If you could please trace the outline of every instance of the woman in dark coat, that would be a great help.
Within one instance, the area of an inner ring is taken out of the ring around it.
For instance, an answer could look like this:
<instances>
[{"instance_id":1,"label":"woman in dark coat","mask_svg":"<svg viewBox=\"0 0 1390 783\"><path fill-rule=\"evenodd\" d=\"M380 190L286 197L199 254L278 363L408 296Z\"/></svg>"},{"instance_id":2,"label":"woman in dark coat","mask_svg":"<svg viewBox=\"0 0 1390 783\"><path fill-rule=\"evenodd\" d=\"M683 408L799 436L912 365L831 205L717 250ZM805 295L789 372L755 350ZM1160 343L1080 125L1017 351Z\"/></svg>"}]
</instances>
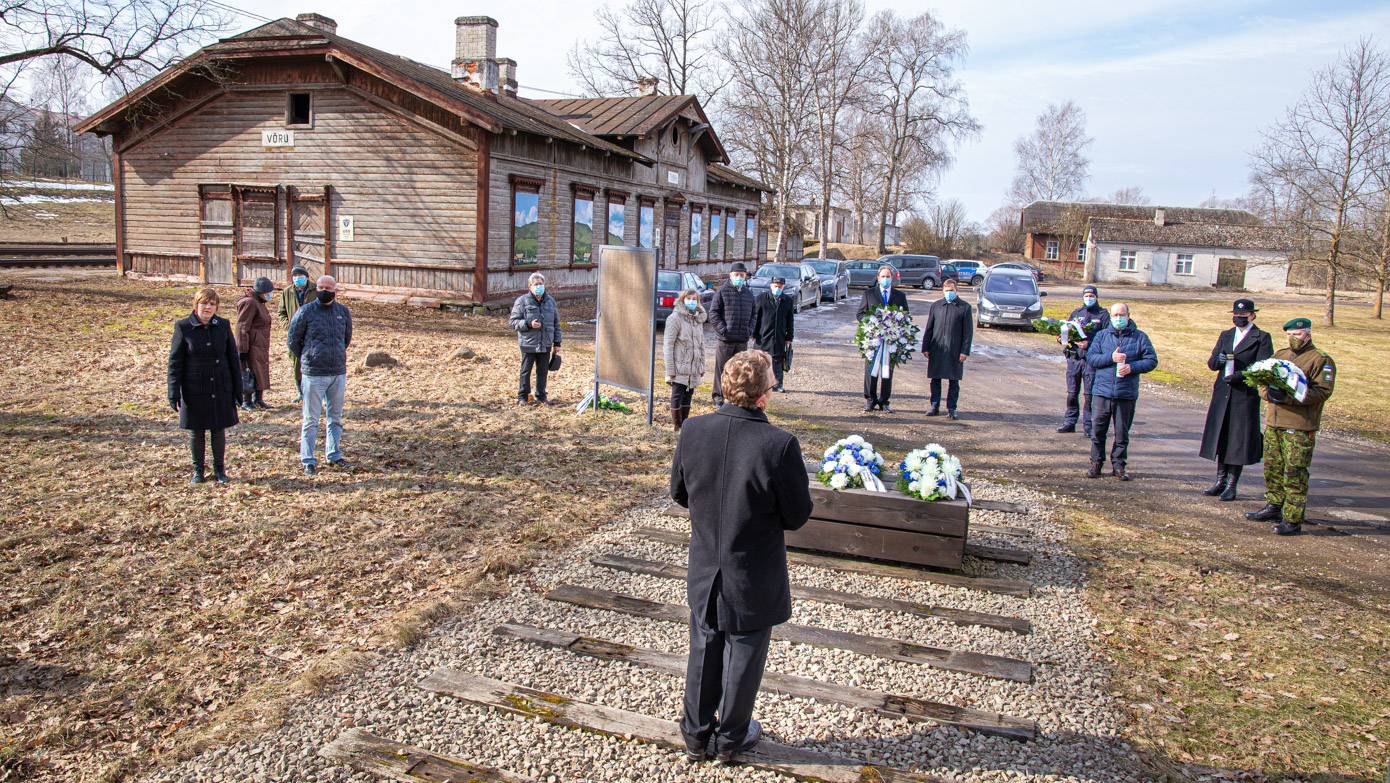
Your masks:
<instances>
[{"instance_id":1,"label":"woman in dark coat","mask_svg":"<svg viewBox=\"0 0 1390 783\"><path fill-rule=\"evenodd\" d=\"M269 409L263 398L264 391L270 388L270 369L269 360L271 327L272 319L267 305L274 292L274 284L267 277L258 277L237 302L236 342L240 350L241 367L249 369L254 377L254 388L243 390L243 395L238 399L243 410L252 411L256 408Z\"/></svg>"},{"instance_id":2,"label":"woman in dark coat","mask_svg":"<svg viewBox=\"0 0 1390 783\"><path fill-rule=\"evenodd\" d=\"M190 317L175 323L168 361L168 397L170 406L180 414L180 427L191 431L190 445L194 470L190 483L203 483L205 468L205 431L211 431L215 478L220 484L230 482L225 472L225 430L239 422L236 402L242 393L238 350L229 321L216 315L220 300L215 289L203 288L195 295L194 310Z\"/></svg>"},{"instance_id":3,"label":"woman in dark coat","mask_svg":"<svg viewBox=\"0 0 1390 783\"><path fill-rule=\"evenodd\" d=\"M1272 338L1254 324L1256 310L1253 301L1242 298L1234 303L1232 314L1234 327L1220 334L1208 363L1209 369L1217 373L1201 442L1200 457L1217 462L1217 481L1202 493L1225 501L1235 501L1238 482L1244 465L1260 463L1263 457L1263 438L1260 417L1262 407L1258 389L1244 384L1243 372L1250 365L1273 355Z\"/></svg>"},{"instance_id":4,"label":"woman in dark coat","mask_svg":"<svg viewBox=\"0 0 1390 783\"><path fill-rule=\"evenodd\" d=\"M959 394L959 383L963 376L964 362L971 352L974 324L972 307L958 297L956 281L949 279L943 282L944 296L929 307L924 332L922 350L928 359L928 376L930 380L931 407L927 416L938 416L941 397L941 380L948 380L947 401L948 416L952 419L957 419L956 410Z\"/></svg>"}]
</instances>

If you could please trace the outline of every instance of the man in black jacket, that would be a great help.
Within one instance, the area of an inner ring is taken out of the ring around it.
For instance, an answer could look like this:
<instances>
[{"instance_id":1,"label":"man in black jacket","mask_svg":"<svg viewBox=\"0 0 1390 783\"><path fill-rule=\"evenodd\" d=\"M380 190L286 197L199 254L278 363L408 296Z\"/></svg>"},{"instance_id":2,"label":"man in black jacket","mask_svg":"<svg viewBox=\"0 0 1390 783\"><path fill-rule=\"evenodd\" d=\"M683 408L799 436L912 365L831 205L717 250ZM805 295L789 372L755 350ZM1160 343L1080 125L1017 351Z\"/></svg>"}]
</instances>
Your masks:
<instances>
[{"instance_id":1,"label":"man in black jacket","mask_svg":"<svg viewBox=\"0 0 1390 783\"><path fill-rule=\"evenodd\" d=\"M783 531L802 528L812 509L806 469L797 437L769 423L763 412L772 387L771 356L754 349L733 357L726 365L722 382L729 402L714 413L686 420L673 457L669 492L675 502L690 509L691 535L687 582L691 640L681 728L690 761L701 761L710 751L723 762L755 745L761 729L752 716L773 626L791 619L791 601Z\"/></svg>"},{"instance_id":2,"label":"man in black jacket","mask_svg":"<svg viewBox=\"0 0 1390 783\"><path fill-rule=\"evenodd\" d=\"M301 388L302 410L300 458L306 475L315 475L318 463L314 453L320 418L326 418L326 457L330 466L349 469L352 465L344 459L340 446L343 429L342 422L347 370L347 350L352 340L352 324L349 309L335 300L337 284L334 277L323 275L316 282L316 298L298 309L288 326L287 345L290 353L300 359L303 376Z\"/></svg>"},{"instance_id":3,"label":"man in black jacket","mask_svg":"<svg viewBox=\"0 0 1390 783\"><path fill-rule=\"evenodd\" d=\"M861 303L856 313L856 319L862 322L872 311L885 306L893 306L908 310L906 295L892 286L896 270L890 265L884 264L878 270L877 285L865 290ZM866 361L864 381L865 413L877 408L886 412L892 412L889 402L892 388L891 369L889 377L880 378L873 375L873 361Z\"/></svg>"},{"instance_id":4,"label":"man in black jacket","mask_svg":"<svg viewBox=\"0 0 1390 783\"><path fill-rule=\"evenodd\" d=\"M751 331L754 297L747 287L748 272L744 264L740 262L733 264L728 283L717 290L709 310L709 321L717 337L713 378L712 401L718 407L725 403L722 391L722 373L725 363L736 354L746 350Z\"/></svg>"},{"instance_id":5,"label":"man in black jacket","mask_svg":"<svg viewBox=\"0 0 1390 783\"><path fill-rule=\"evenodd\" d=\"M1096 370L1084 359L1090 340L1081 340L1073 346L1064 346L1064 355L1067 360L1066 383L1067 393L1063 424L1056 429L1061 433L1075 433L1078 418L1082 424L1084 433L1088 438L1091 434L1092 422L1092 391ZM1068 319L1083 324L1091 335L1110 327L1109 312L1098 304L1098 289L1093 284L1083 287L1083 306L1072 311Z\"/></svg>"},{"instance_id":6,"label":"man in black jacket","mask_svg":"<svg viewBox=\"0 0 1390 783\"><path fill-rule=\"evenodd\" d=\"M1272 357L1274 352L1271 335L1254 324L1257 311L1252 300L1240 299L1234 302L1232 313L1233 328L1221 332L1208 362L1209 369L1217 373L1202 438L1199 456L1217 462L1216 482L1202 493L1208 496L1217 496L1220 501L1235 501L1238 483L1245 465L1260 463L1263 457L1264 442L1260 416L1262 408L1259 389L1245 385L1243 373L1251 364Z\"/></svg>"},{"instance_id":7,"label":"man in black jacket","mask_svg":"<svg viewBox=\"0 0 1390 783\"><path fill-rule=\"evenodd\" d=\"M772 365L776 381L775 391L784 392L784 362L794 337L794 308L790 297L784 296L785 278L773 277L770 281L769 290L756 296L751 331L755 347L770 354L773 359Z\"/></svg>"}]
</instances>

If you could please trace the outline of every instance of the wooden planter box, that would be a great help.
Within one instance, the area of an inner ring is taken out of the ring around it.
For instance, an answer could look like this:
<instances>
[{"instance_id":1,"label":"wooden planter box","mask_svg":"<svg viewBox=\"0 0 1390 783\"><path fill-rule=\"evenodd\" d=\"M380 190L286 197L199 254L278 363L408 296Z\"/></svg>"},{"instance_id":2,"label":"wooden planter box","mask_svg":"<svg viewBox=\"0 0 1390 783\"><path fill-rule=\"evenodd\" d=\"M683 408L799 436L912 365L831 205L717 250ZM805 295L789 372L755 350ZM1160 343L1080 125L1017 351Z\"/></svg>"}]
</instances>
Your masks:
<instances>
[{"instance_id":1,"label":"wooden planter box","mask_svg":"<svg viewBox=\"0 0 1390 783\"><path fill-rule=\"evenodd\" d=\"M785 532L787 546L805 550L853 555L909 564L959 570L962 566L969 524L969 507L965 501L925 501L902 494L893 489L883 493L871 492L863 489L831 490L812 477L810 491L814 504L810 520L799 530Z\"/></svg>"}]
</instances>

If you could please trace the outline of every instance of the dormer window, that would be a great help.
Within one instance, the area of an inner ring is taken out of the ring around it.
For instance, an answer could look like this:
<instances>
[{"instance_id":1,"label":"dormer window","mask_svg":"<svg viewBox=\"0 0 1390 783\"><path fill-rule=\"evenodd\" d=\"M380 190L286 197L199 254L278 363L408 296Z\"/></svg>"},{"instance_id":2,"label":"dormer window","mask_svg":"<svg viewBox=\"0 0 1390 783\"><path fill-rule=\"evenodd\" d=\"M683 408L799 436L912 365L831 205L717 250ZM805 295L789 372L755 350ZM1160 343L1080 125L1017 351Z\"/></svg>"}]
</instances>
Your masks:
<instances>
[{"instance_id":1,"label":"dormer window","mask_svg":"<svg viewBox=\"0 0 1390 783\"><path fill-rule=\"evenodd\" d=\"M289 93L287 99L286 126L312 126L312 105L310 93Z\"/></svg>"}]
</instances>

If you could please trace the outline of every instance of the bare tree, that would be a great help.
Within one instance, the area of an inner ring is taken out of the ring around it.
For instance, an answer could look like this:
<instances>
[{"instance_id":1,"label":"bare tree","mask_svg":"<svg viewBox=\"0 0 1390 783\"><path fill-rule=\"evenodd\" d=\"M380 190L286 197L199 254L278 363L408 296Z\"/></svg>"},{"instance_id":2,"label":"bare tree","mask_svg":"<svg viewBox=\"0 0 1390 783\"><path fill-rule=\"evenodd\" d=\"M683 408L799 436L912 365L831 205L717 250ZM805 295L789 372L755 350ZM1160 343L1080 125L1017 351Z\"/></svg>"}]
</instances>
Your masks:
<instances>
[{"instance_id":1,"label":"bare tree","mask_svg":"<svg viewBox=\"0 0 1390 783\"><path fill-rule=\"evenodd\" d=\"M814 102L821 201L820 223L823 235L818 252L820 258L826 258L830 235L829 228L832 201L838 172L835 166L835 155L843 144L839 129L846 107L860 91L865 75L863 65L867 55L865 47L869 42L859 39L859 34L864 18L863 4L857 0L819 0L817 12L820 40L806 52L808 72L812 82L811 94Z\"/></svg>"},{"instance_id":2,"label":"bare tree","mask_svg":"<svg viewBox=\"0 0 1390 783\"><path fill-rule=\"evenodd\" d=\"M957 248L962 247L965 237L975 228L968 219L968 211L962 202L955 198L936 202L928 210L927 220L938 241L938 255L945 257L952 256Z\"/></svg>"},{"instance_id":3,"label":"bare tree","mask_svg":"<svg viewBox=\"0 0 1390 783\"><path fill-rule=\"evenodd\" d=\"M637 95L640 79L658 78L669 93L677 95L695 94L708 106L730 81L714 45L722 33L719 9L715 0L635 0L618 11L604 5L595 15L603 31L596 42L578 42L567 57L568 70L589 95Z\"/></svg>"},{"instance_id":4,"label":"bare tree","mask_svg":"<svg viewBox=\"0 0 1390 783\"><path fill-rule=\"evenodd\" d=\"M1347 244L1348 252L1356 258L1356 274L1375 286L1376 297L1373 318L1382 319L1385 289L1390 285L1390 167L1381 167L1377 179L1381 191L1370 198L1365 206L1357 210L1349 234Z\"/></svg>"},{"instance_id":5,"label":"bare tree","mask_svg":"<svg viewBox=\"0 0 1390 783\"><path fill-rule=\"evenodd\" d=\"M885 168L873 141L883 135L876 125L877 118L858 111L852 111L844 129L844 151L839 179L839 189L851 212L857 244L865 244L868 229L874 225L872 217L878 215L882 201L882 184ZM878 231L874 228L875 238Z\"/></svg>"},{"instance_id":6,"label":"bare tree","mask_svg":"<svg viewBox=\"0 0 1390 783\"><path fill-rule=\"evenodd\" d=\"M1046 111L1039 115L1033 132L1015 140L1016 174L1011 186L1009 196L1014 202L1023 205L1039 200L1049 201L1068 200L1079 196L1088 177L1089 161L1085 153L1095 140L1086 135L1086 120L1084 111L1069 99L1061 105L1049 104Z\"/></svg>"},{"instance_id":7,"label":"bare tree","mask_svg":"<svg viewBox=\"0 0 1390 783\"><path fill-rule=\"evenodd\" d=\"M1281 120L1262 132L1262 143L1252 156L1252 182L1276 205L1277 217L1299 240L1315 249L1326 277L1324 325L1335 326L1335 300L1338 277L1350 272L1354 259L1343 247L1354 212L1380 189L1376 178L1385 165L1390 132L1390 58L1367 38L1343 52L1337 61L1314 74L1311 84Z\"/></svg>"},{"instance_id":8,"label":"bare tree","mask_svg":"<svg viewBox=\"0 0 1390 783\"><path fill-rule=\"evenodd\" d=\"M1106 203L1132 205L1151 205L1152 201L1143 193L1142 187L1136 186L1129 186L1117 190L1102 199Z\"/></svg>"},{"instance_id":9,"label":"bare tree","mask_svg":"<svg viewBox=\"0 0 1390 783\"><path fill-rule=\"evenodd\" d=\"M1020 207L1013 204L1004 204L993 211L986 222L985 228L987 232L986 243L990 249L1006 253L1022 253L1026 236L1021 227Z\"/></svg>"},{"instance_id":10,"label":"bare tree","mask_svg":"<svg viewBox=\"0 0 1390 783\"><path fill-rule=\"evenodd\" d=\"M83 62L74 58L51 57L42 59L32 80L32 107L47 110L54 119L56 134L55 152L62 162L61 169L63 178L70 176L72 164L81 169L81 152L79 139L71 130L87 111L87 96L91 88L88 78L91 69Z\"/></svg>"},{"instance_id":11,"label":"bare tree","mask_svg":"<svg viewBox=\"0 0 1390 783\"><path fill-rule=\"evenodd\" d=\"M950 163L950 145L978 134L981 125L970 115L965 91L955 76L955 69L969 51L964 31L947 29L929 12L904 20L888 9L872 17L865 36L876 45L866 65L872 91L870 109L880 117L884 133L882 141L885 168L883 194L877 228L879 253L885 252L885 228L891 213L895 218L903 203L902 199L929 173Z\"/></svg>"}]
</instances>

